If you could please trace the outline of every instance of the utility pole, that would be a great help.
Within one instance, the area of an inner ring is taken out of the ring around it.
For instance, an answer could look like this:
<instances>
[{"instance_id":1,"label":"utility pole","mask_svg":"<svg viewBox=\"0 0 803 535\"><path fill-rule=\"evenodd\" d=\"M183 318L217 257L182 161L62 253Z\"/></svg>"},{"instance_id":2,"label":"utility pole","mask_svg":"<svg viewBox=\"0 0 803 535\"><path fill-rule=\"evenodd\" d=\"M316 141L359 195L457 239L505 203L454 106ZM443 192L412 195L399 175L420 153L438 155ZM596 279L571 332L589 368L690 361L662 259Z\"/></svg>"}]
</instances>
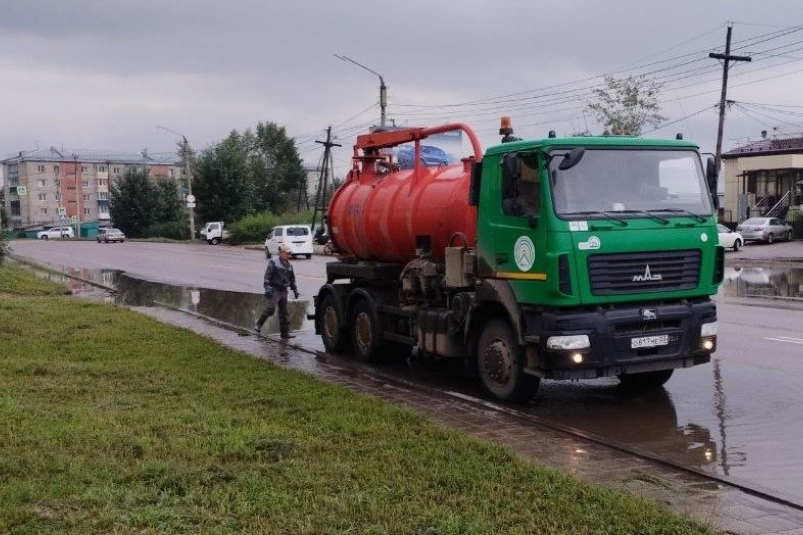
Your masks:
<instances>
[{"instance_id":1,"label":"utility pole","mask_svg":"<svg viewBox=\"0 0 803 535\"><path fill-rule=\"evenodd\" d=\"M187 180L187 188L188 194L186 199L188 208L189 215L190 237L190 241L194 240L195 234L194 209L195 203L195 198L192 192L192 178L190 166L190 152L187 138L183 135L183 154L185 173Z\"/></svg>"},{"instance_id":2,"label":"utility pole","mask_svg":"<svg viewBox=\"0 0 803 535\"><path fill-rule=\"evenodd\" d=\"M380 119L380 126L383 130L386 125L387 88L383 78L380 74L348 57L336 54L332 54L336 57L341 60L350 62L375 75L379 77L380 83L380 108L381 112Z\"/></svg>"},{"instance_id":3,"label":"utility pole","mask_svg":"<svg viewBox=\"0 0 803 535\"><path fill-rule=\"evenodd\" d=\"M331 142L331 125L327 129L327 137L326 141L322 141L316 140L316 142L324 145L325 149L323 157L323 163L320 171L318 188L316 196L311 227L315 232L315 225L319 208L321 211L321 220L324 227L327 222L327 217L325 204L326 202L326 190L328 186L328 180L330 156L331 147L335 146L339 147L343 145Z\"/></svg>"},{"instance_id":4,"label":"utility pole","mask_svg":"<svg viewBox=\"0 0 803 535\"><path fill-rule=\"evenodd\" d=\"M727 89L729 66L730 61L745 61L750 62L752 58L749 56L742 56L730 55L730 49L733 23L728 23L726 39L726 46L724 54L710 53L708 57L723 60L723 74L719 114L718 132L715 159L715 164L718 173L721 169L721 164L722 144L724 128L725 109L727 101Z\"/></svg>"},{"instance_id":5,"label":"utility pole","mask_svg":"<svg viewBox=\"0 0 803 535\"><path fill-rule=\"evenodd\" d=\"M192 192L192 177L190 163L190 151L187 138L182 134L162 126L156 126L156 128L182 137L182 155L185 174L187 181L187 189L186 204L188 209L189 219L190 241L194 240L195 236L194 209L196 200Z\"/></svg>"}]
</instances>

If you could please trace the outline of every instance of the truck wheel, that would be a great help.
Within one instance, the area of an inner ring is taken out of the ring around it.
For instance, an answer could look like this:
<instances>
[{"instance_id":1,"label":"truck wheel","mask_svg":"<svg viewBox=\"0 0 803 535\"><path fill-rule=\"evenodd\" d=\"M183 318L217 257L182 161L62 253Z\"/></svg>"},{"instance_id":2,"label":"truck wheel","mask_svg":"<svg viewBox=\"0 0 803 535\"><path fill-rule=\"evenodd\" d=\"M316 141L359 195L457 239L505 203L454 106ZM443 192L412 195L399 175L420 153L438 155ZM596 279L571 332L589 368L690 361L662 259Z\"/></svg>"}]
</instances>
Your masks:
<instances>
[{"instance_id":1,"label":"truck wheel","mask_svg":"<svg viewBox=\"0 0 803 535\"><path fill-rule=\"evenodd\" d=\"M521 402L531 399L536 393L540 384L540 378L524 372L525 357L523 348L517 345L510 325L504 320L496 319L487 323L479 339L477 347L477 358L478 372L483 385L489 392L502 401Z\"/></svg>"},{"instance_id":2,"label":"truck wheel","mask_svg":"<svg viewBox=\"0 0 803 535\"><path fill-rule=\"evenodd\" d=\"M347 331L339 314L336 304L336 297L330 293L323 298L321 305L321 336L325 349L330 352L341 352L346 349L348 340Z\"/></svg>"},{"instance_id":3,"label":"truck wheel","mask_svg":"<svg viewBox=\"0 0 803 535\"><path fill-rule=\"evenodd\" d=\"M629 374L624 374L618 375L619 382L625 388L637 390L646 390L658 388L665 384L671 377L674 371L673 369L666 370Z\"/></svg>"},{"instance_id":4,"label":"truck wheel","mask_svg":"<svg viewBox=\"0 0 803 535\"><path fill-rule=\"evenodd\" d=\"M215 237L210 240L210 244L213 245L218 245L220 242L220 238L216 237Z\"/></svg>"},{"instance_id":5,"label":"truck wheel","mask_svg":"<svg viewBox=\"0 0 803 535\"><path fill-rule=\"evenodd\" d=\"M366 299L360 299L358 300L351 316L351 334L352 344L355 356L361 360L370 362L376 360L377 356L377 349L380 344L379 339L380 333L378 321L373 312L371 307Z\"/></svg>"}]
</instances>

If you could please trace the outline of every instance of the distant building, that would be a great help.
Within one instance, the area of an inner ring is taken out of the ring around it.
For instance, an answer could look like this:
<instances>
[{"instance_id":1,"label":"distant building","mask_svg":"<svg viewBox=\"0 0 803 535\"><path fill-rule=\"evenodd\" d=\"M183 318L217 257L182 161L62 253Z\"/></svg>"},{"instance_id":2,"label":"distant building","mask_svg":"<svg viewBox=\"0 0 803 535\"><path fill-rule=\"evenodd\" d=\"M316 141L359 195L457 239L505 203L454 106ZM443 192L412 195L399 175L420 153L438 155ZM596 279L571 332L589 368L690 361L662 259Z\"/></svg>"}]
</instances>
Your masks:
<instances>
[{"instance_id":1,"label":"distant building","mask_svg":"<svg viewBox=\"0 0 803 535\"><path fill-rule=\"evenodd\" d=\"M762 132L762 139L734 149L722 155L725 185L725 201L723 206L722 221L728 223L738 223L751 216L777 217L791 223L801 220L801 204L803 200L803 137L767 138L766 132Z\"/></svg>"},{"instance_id":2,"label":"distant building","mask_svg":"<svg viewBox=\"0 0 803 535\"><path fill-rule=\"evenodd\" d=\"M41 226L49 226L74 223L92 223L96 226L108 226L110 221L109 206L109 187L112 182L123 177L128 169L147 170L152 179L164 178L176 180L183 178L182 159L173 153L150 154L145 150L138 154L108 153L98 151L60 150L52 148L21 152L16 156L0 161L4 178L3 189L4 204L8 215L10 228L18 230Z\"/></svg>"}]
</instances>

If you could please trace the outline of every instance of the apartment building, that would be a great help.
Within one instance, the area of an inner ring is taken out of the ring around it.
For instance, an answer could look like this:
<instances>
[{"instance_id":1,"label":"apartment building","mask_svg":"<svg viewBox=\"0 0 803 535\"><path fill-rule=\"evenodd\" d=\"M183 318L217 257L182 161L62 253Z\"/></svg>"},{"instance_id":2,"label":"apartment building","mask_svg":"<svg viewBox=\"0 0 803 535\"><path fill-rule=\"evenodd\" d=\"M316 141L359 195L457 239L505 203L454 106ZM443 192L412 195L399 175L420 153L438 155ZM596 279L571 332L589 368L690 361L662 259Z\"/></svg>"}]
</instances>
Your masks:
<instances>
[{"instance_id":1,"label":"apartment building","mask_svg":"<svg viewBox=\"0 0 803 535\"><path fill-rule=\"evenodd\" d=\"M146 170L154 181L160 178L179 180L183 178L182 158L173 153L149 154L146 150L136 154L112 153L98 151L62 150L51 148L20 152L16 156L0 161L4 177L3 188L3 198L11 230L19 230L63 224L77 224L90 223L101 227L110 225L109 202L109 187L113 182L122 178L129 169Z\"/></svg>"}]
</instances>

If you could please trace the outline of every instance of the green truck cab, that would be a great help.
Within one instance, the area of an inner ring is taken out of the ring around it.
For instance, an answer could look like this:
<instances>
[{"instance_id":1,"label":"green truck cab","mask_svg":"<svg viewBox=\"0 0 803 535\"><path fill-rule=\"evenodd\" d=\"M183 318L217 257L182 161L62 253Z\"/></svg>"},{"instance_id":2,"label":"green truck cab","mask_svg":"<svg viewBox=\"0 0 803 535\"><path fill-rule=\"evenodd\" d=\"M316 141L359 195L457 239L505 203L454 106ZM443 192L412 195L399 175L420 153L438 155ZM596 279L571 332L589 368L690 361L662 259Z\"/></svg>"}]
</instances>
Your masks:
<instances>
[{"instance_id":1,"label":"green truck cab","mask_svg":"<svg viewBox=\"0 0 803 535\"><path fill-rule=\"evenodd\" d=\"M472 176L472 200L478 207L476 317L477 324L487 323L489 314L498 316L496 332L479 336L478 371L486 388L502 399L520 400L531 396L540 379L588 379L613 376L632 386L661 386L675 369L706 363L716 346L716 307L710 296L716 293L724 271L724 249L719 246L710 185L716 182L712 161L704 166L695 144L680 140L653 140L629 137L607 136L515 141L490 148Z\"/></svg>"}]
</instances>

